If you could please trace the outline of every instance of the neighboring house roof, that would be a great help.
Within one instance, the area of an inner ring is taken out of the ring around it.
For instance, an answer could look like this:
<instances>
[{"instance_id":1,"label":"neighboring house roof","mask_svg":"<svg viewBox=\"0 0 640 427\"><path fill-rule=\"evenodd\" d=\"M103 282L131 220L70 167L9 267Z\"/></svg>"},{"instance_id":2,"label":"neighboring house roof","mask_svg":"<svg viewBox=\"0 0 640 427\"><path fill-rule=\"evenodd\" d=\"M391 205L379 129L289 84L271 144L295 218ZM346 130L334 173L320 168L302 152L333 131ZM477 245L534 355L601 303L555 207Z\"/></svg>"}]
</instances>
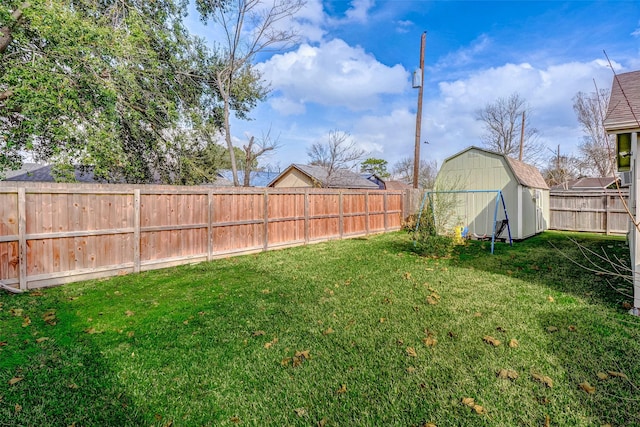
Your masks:
<instances>
[{"instance_id":1,"label":"neighboring house roof","mask_svg":"<svg viewBox=\"0 0 640 427\"><path fill-rule=\"evenodd\" d=\"M618 178L610 177L601 177L597 178L581 178L569 181L561 184L556 185L551 188L554 190L582 190L605 189L615 184Z\"/></svg>"},{"instance_id":2,"label":"neighboring house roof","mask_svg":"<svg viewBox=\"0 0 640 427\"><path fill-rule=\"evenodd\" d=\"M640 71L636 71L626 73L618 74L614 77L606 116L604 122L604 128L609 131L636 129L640 128Z\"/></svg>"},{"instance_id":3,"label":"neighboring house roof","mask_svg":"<svg viewBox=\"0 0 640 427\"><path fill-rule=\"evenodd\" d=\"M379 189L378 185L364 178L357 173L351 171L346 169L337 169L330 175L325 167L312 165L292 164L277 177L270 182L268 186L272 186L282 177L289 173L292 169L296 169L309 177L312 181L317 182L321 185L330 188L374 189Z\"/></svg>"},{"instance_id":4,"label":"neighboring house roof","mask_svg":"<svg viewBox=\"0 0 640 427\"><path fill-rule=\"evenodd\" d=\"M5 180L12 178L16 176L26 174L32 172L45 166L41 164L35 163L23 163L20 169L16 170L5 170L4 172Z\"/></svg>"},{"instance_id":5,"label":"neighboring house roof","mask_svg":"<svg viewBox=\"0 0 640 427\"><path fill-rule=\"evenodd\" d=\"M400 190L413 189L412 185L410 185L402 181L394 180L384 181L386 191L387 190Z\"/></svg>"},{"instance_id":6,"label":"neighboring house roof","mask_svg":"<svg viewBox=\"0 0 640 427\"><path fill-rule=\"evenodd\" d=\"M475 150L503 157L506 161L513 174L521 185L532 188L545 189L549 189L549 188L542 175L536 167L515 159L509 157L503 154L474 146L471 146L446 159L445 162L451 159L459 156L468 151Z\"/></svg>"},{"instance_id":7,"label":"neighboring house roof","mask_svg":"<svg viewBox=\"0 0 640 427\"><path fill-rule=\"evenodd\" d=\"M281 174L277 172L261 171L252 171L250 174L250 187L267 187L271 181ZM228 169L223 170L219 170L218 173L219 176L225 179L233 186L233 179L232 170ZM242 185L244 180L244 171L238 169L237 174L240 185Z\"/></svg>"},{"instance_id":8,"label":"neighboring house roof","mask_svg":"<svg viewBox=\"0 0 640 427\"><path fill-rule=\"evenodd\" d=\"M385 182L383 179L372 173L361 173L360 176L372 182L377 185L379 189L385 189Z\"/></svg>"},{"instance_id":9,"label":"neighboring house roof","mask_svg":"<svg viewBox=\"0 0 640 427\"><path fill-rule=\"evenodd\" d=\"M7 173L7 177L4 181L18 181L41 182L55 182L54 178L51 172L53 167L49 165L25 164L22 169L12 174ZM76 167L75 170L75 177L78 182L87 183L95 183L100 181L96 180L92 172L91 171L83 172L80 168Z\"/></svg>"}]
</instances>

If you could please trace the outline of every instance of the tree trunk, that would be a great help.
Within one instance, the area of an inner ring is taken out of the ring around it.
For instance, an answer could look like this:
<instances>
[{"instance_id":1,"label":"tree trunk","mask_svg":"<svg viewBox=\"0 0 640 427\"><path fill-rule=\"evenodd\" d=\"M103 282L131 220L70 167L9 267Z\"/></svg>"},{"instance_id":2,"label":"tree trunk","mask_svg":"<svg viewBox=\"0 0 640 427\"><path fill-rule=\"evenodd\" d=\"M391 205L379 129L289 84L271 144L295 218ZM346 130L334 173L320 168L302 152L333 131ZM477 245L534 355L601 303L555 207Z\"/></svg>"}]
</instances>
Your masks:
<instances>
[{"instance_id":1,"label":"tree trunk","mask_svg":"<svg viewBox=\"0 0 640 427\"><path fill-rule=\"evenodd\" d=\"M8 25L0 28L0 54L4 53L13 40L12 32L15 26L19 25L22 20L23 16L23 10L29 7L29 3L25 2L11 14L14 21L14 24L10 26Z\"/></svg>"}]
</instances>

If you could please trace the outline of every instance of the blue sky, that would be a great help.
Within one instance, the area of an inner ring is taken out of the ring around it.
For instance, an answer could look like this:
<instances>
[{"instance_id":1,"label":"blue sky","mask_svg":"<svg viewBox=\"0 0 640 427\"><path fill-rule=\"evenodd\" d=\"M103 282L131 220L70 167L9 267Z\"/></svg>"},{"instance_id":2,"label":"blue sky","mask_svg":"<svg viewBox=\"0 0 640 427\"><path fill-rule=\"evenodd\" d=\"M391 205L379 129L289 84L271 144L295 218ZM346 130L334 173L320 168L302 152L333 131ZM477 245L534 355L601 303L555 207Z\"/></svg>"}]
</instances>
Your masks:
<instances>
[{"instance_id":1,"label":"blue sky","mask_svg":"<svg viewBox=\"0 0 640 427\"><path fill-rule=\"evenodd\" d=\"M518 92L532 108L531 125L538 129L541 141L553 151L559 145L562 153L574 152L582 134L572 108L572 99L578 91L591 92L597 87L610 89L613 75L604 55L605 49L617 73L640 69L640 2L634 1L382 1L368 0L334 1L307 0L306 6L289 25L299 28L302 42L288 51L260 56L257 65L271 89L270 97L251 113L252 121L232 121L232 135L239 146L250 135L260 136L270 128L272 135L279 135L280 149L261 163L285 169L290 163L308 162L307 149L313 143L326 141L330 130L347 131L359 147L367 151L369 156L388 160L390 167L402 158L413 157L418 90L411 87L411 73L419 66L420 35L427 30L422 132L421 158L439 162L471 145L480 145L484 126L475 119L475 112L496 99ZM192 14L188 20L190 31L213 40L215 31L212 25L202 26Z\"/></svg>"}]
</instances>

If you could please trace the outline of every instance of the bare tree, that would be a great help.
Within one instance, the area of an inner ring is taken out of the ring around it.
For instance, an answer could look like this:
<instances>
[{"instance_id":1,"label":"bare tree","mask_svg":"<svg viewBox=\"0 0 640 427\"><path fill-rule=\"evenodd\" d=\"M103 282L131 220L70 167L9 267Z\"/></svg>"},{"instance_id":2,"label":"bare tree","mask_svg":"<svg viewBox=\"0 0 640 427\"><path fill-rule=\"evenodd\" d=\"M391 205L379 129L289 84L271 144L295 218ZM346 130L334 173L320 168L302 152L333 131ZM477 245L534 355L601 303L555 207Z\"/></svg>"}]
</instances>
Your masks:
<instances>
[{"instance_id":1,"label":"bare tree","mask_svg":"<svg viewBox=\"0 0 640 427\"><path fill-rule=\"evenodd\" d=\"M613 176L616 170L615 157L614 151L615 147L614 135L608 135L604 127L604 120L611 91L604 89L587 94L579 91L573 99L573 108L585 135L583 141L579 146L583 166L590 175L601 177Z\"/></svg>"},{"instance_id":2,"label":"bare tree","mask_svg":"<svg viewBox=\"0 0 640 427\"><path fill-rule=\"evenodd\" d=\"M495 102L487 104L484 108L476 112L476 119L482 121L485 126L485 133L483 137L483 143L485 147L493 151L515 158L519 158L521 138L523 142L523 155L522 160L534 164L540 162L545 147L537 139L538 131L530 125L531 110L526 101L518 93L514 93L507 98L498 98ZM522 133L523 127L523 116L524 118L524 134Z\"/></svg>"},{"instance_id":3,"label":"bare tree","mask_svg":"<svg viewBox=\"0 0 640 427\"><path fill-rule=\"evenodd\" d=\"M541 171L546 182L550 187L553 186L563 184L582 176L581 169L581 161L577 157L570 155L562 155L560 152L560 148L558 145L558 150L554 153L553 157L549 157L547 165Z\"/></svg>"},{"instance_id":4,"label":"bare tree","mask_svg":"<svg viewBox=\"0 0 640 427\"><path fill-rule=\"evenodd\" d=\"M346 169L353 169L357 164L367 153L363 150L358 148L349 133L337 130L329 131L328 142L319 142L313 143L307 152L311 165L321 166L325 168L327 174L326 181L323 185L328 186L339 170Z\"/></svg>"},{"instance_id":5,"label":"bare tree","mask_svg":"<svg viewBox=\"0 0 640 427\"><path fill-rule=\"evenodd\" d=\"M419 173L418 180L419 187L426 189L433 189L438 170L438 166L437 161L433 160L429 161L425 160L421 160L419 164ZM411 185L413 184L413 166L414 162L412 158L404 158L394 164L392 171L394 178Z\"/></svg>"},{"instance_id":6,"label":"bare tree","mask_svg":"<svg viewBox=\"0 0 640 427\"><path fill-rule=\"evenodd\" d=\"M231 0L222 2L218 0L196 0L197 7L204 20L210 19L222 29L225 37L220 52L223 63L218 67L212 78L215 85L221 96L223 105L223 126L227 145L231 158L231 163L234 185L239 186L236 161L232 143L230 125L230 113L234 106L234 95L242 97L241 93L233 94L238 82L252 81L254 89L259 91L257 99L263 99L267 91L258 84L260 77L252 65L255 56L261 52L285 49L297 43L299 39L298 34L290 26L282 25L284 21L296 14L305 4L304 0L275 0L267 5L261 0Z\"/></svg>"},{"instance_id":7,"label":"bare tree","mask_svg":"<svg viewBox=\"0 0 640 427\"><path fill-rule=\"evenodd\" d=\"M243 186L248 187L250 186L250 175L252 171L256 170L259 158L269 152L276 150L279 146L279 138L272 139L271 134L271 130L270 130L256 141L255 136L250 136L248 144L243 146L243 151L244 157L243 161L244 171Z\"/></svg>"}]
</instances>

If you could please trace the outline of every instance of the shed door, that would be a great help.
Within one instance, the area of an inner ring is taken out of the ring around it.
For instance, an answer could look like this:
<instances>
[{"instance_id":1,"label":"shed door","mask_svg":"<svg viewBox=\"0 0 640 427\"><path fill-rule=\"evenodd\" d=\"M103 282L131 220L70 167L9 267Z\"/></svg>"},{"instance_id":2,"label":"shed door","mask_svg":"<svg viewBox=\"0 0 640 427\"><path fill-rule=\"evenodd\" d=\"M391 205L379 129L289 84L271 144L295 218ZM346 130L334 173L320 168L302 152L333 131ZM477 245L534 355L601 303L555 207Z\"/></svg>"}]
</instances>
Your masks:
<instances>
[{"instance_id":1,"label":"shed door","mask_svg":"<svg viewBox=\"0 0 640 427\"><path fill-rule=\"evenodd\" d=\"M543 204L543 197L542 190L536 188L535 193L535 205L536 213L535 211L536 225L536 233L540 233L540 232L544 231L544 227Z\"/></svg>"}]
</instances>

